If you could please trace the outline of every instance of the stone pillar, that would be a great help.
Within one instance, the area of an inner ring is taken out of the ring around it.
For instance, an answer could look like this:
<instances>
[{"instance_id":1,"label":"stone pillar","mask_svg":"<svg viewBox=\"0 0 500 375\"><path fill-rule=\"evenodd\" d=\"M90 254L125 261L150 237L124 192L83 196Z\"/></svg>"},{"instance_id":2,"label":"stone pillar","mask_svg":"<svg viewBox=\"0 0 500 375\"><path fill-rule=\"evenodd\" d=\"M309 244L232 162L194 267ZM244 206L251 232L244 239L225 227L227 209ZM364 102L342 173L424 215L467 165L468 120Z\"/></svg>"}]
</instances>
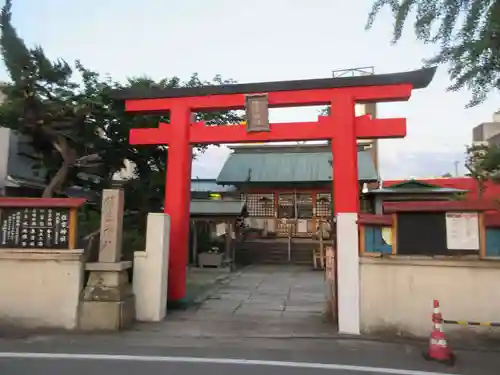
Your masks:
<instances>
[{"instance_id":1,"label":"stone pillar","mask_svg":"<svg viewBox=\"0 0 500 375\"><path fill-rule=\"evenodd\" d=\"M132 261L121 261L122 253L122 235L123 223L124 195L122 189L107 189L103 191L101 217L100 242L98 263L86 263L86 269L90 274L84 291L80 317L80 330L118 330L130 326L135 318L134 298L127 271L132 265Z\"/></svg>"},{"instance_id":2,"label":"stone pillar","mask_svg":"<svg viewBox=\"0 0 500 375\"><path fill-rule=\"evenodd\" d=\"M109 263L110 262L118 262L121 260L122 250L122 234L123 226L124 204L124 197L123 190L119 189L105 189L103 192L101 214L100 243L99 250L99 262Z\"/></svg>"},{"instance_id":3,"label":"stone pillar","mask_svg":"<svg viewBox=\"0 0 500 375\"><path fill-rule=\"evenodd\" d=\"M162 320L166 317L168 276L169 266L169 249L170 221L168 215L161 213L149 213L147 221L146 251L138 251L134 253L134 269L133 288L136 304L136 317L138 321L151 322L157 322Z\"/></svg>"}]
</instances>

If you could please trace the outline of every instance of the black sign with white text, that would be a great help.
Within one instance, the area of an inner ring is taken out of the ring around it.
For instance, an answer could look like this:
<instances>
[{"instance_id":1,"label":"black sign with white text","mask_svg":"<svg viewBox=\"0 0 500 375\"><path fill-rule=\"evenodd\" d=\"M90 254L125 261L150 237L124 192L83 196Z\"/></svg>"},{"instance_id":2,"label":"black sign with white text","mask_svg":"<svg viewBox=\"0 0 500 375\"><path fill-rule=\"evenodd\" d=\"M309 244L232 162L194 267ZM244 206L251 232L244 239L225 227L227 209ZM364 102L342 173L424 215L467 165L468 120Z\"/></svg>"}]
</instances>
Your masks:
<instances>
[{"instance_id":1,"label":"black sign with white text","mask_svg":"<svg viewBox=\"0 0 500 375\"><path fill-rule=\"evenodd\" d=\"M2 208L0 211L0 248L35 249L69 249L69 226L70 224L68 208L50 208Z\"/></svg>"}]
</instances>

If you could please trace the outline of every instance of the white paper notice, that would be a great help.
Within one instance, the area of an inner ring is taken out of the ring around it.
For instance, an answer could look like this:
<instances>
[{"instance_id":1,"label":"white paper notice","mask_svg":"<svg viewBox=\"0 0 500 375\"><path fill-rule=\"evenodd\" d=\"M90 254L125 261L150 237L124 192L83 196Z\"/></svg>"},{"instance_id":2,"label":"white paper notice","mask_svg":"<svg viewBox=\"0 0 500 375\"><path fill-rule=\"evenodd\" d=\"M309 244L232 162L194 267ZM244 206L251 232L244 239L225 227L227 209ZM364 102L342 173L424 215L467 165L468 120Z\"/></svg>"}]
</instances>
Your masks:
<instances>
[{"instance_id":1,"label":"white paper notice","mask_svg":"<svg viewBox=\"0 0 500 375\"><path fill-rule=\"evenodd\" d=\"M452 212L450 213L446 213L446 225L447 247L450 250L479 250L480 245L479 238L479 221L477 213L466 213Z\"/></svg>"},{"instance_id":2,"label":"white paper notice","mask_svg":"<svg viewBox=\"0 0 500 375\"><path fill-rule=\"evenodd\" d=\"M218 223L216 226L216 235L219 236L224 236L222 235L226 234L226 223Z\"/></svg>"},{"instance_id":3,"label":"white paper notice","mask_svg":"<svg viewBox=\"0 0 500 375\"><path fill-rule=\"evenodd\" d=\"M297 225L297 232L302 233L307 233L307 227L308 225L307 220L298 220Z\"/></svg>"},{"instance_id":4,"label":"white paper notice","mask_svg":"<svg viewBox=\"0 0 500 375\"><path fill-rule=\"evenodd\" d=\"M334 280L334 271L335 273L334 266L334 254L333 247L327 245L326 250L325 258L326 262L325 267L326 275L327 279L331 281Z\"/></svg>"}]
</instances>

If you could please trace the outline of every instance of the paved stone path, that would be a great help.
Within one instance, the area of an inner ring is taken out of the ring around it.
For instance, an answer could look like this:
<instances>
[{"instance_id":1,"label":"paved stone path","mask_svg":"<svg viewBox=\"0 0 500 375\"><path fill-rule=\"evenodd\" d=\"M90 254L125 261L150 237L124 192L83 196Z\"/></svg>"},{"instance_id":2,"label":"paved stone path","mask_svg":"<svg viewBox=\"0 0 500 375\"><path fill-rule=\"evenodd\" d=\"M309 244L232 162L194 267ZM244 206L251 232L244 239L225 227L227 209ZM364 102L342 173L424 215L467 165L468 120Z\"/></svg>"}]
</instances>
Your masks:
<instances>
[{"instance_id":1,"label":"paved stone path","mask_svg":"<svg viewBox=\"0 0 500 375\"><path fill-rule=\"evenodd\" d=\"M320 318L324 315L325 299L323 273L312 271L307 267L285 266L258 266L246 269L232 277L228 281L212 294L208 298L196 312L208 319L223 315L232 317L236 319L257 320L264 318L270 318L277 319L282 318L299 319Z\"/></svg>"},{"instance_id":2,"label":"paved stone path","mask_svg":"<svg viewBox=\"0 0 500 375\"><path fill-rule=\"evenodd\" d=\"M336 327L325 319L325 291L323 272L313 271L308 267L278 265L280 266L252 266L231 274L215 288L201 304L186 311L171 311L164 322L155 324L139 324L134 331L144 332L157 332L167 336L186 337L319 337L336 335Z\"/></svg>"}]
</instances>

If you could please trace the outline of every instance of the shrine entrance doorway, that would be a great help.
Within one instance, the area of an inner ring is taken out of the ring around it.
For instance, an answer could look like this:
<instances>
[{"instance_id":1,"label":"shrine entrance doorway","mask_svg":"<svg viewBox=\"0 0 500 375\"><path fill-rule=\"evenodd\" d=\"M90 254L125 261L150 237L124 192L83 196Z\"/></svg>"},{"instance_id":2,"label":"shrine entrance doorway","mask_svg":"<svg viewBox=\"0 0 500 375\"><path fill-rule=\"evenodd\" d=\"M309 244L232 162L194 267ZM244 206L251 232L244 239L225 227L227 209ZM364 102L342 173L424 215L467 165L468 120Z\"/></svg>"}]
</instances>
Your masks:
<instances>
[{"instance_id":1,"label":"shrine entrance doorway","mask_svg":"<svg viewBox=\"0 0 500 375\"><path fill-rule=\"evenodd\" d=\"M337 233L338 329L340 333L360 334L359 297L359 245L357 220L359 209L359 196L357 154L357 139L400 138L406 136L406 122L405 118L377 119L368 116L355 117L355 103L408 101L413 90L427 87L435 73L435 68L409 72L355 77L317 79L290 81L149 90L145 91L121 90L115 94L116 99L125 101L125 109L130 112L170 112L170 123L162 123L156 128L130 129L130 145L168 145L169 152L166 182L165 211L170 217L170 254L168 278L168 297L170 301L180 301L185 297L189 236L189 215L192 144L221 144L267 142L327 140L331 142L333 156L333 196ZM268 108L331 105L330 116L321 116L314 122L282 123L268 124ZM192 113L208 111L223 111L247 109L247 125L231 124L224 126L207 126L202 122L193 121Z\"/></svg>"}]
</instances>

